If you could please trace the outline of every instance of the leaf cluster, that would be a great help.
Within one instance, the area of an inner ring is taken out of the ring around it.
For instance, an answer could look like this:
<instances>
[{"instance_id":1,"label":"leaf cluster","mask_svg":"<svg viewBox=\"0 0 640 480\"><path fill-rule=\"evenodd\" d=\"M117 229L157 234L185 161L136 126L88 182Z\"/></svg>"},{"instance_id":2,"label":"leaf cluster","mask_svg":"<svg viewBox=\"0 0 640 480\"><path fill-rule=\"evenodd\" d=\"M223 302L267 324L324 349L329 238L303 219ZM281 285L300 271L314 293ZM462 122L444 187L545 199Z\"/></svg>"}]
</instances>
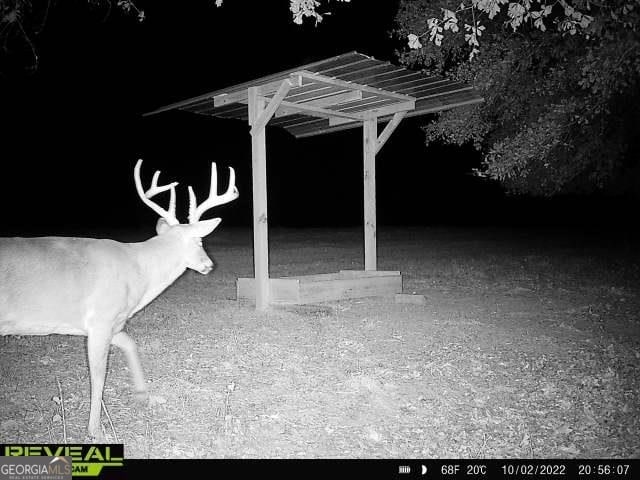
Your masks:
<instances>
[{"instance_id":1,"label":"leaf cluster","mask_svg":"<svg viewBox=\"0 0 640 480\"><path fill-rule=\"evenodd\" d=\"M498 181L512 192L547 196L562 193L603 189L637 163L638 141L640 130L640 36L640 0L630 0L557 2L565 5L551 10L545 18L546 24L557 27L541 29L532 16L514 26L513 17L518 5L533 8L535 1L511 2L492 0L497 9L490 20L486 13L474 20L486 25L480 45L470 45L460 30L444 29L441 42L425 41L417 48L409 48L397 53L403 64L473 84L486 100L477 106L446 111L424 128L427 142L437 140L457 144L471 143L483 153L483 164L475 173ZM402 0L397 14L395 34L402 38L429 30L429 20L435 17L451 18L450 11L460 10L459 2L444 0ZM571 16L576 12L587 12L591 21L574 31L562 25L568 11ZM458 12L459 23L467 22ZM470 57L473 48L479 51Z\"/></svg>"}]
</instances>

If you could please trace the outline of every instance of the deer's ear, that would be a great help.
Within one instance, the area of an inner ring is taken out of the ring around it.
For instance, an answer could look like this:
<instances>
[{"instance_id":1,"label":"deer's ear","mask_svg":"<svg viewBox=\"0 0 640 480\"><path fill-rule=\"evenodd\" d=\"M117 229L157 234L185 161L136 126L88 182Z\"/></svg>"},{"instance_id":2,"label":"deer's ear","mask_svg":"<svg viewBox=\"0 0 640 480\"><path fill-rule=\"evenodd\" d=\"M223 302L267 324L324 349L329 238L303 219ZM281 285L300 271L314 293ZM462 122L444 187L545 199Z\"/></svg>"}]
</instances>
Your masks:
<instances>
[{"instance_id":1,"label":"deer's ear","mask_svg":"<svg viewBox=\"0 0 640 480\"><path fill-rule=\"evenodd\" d=\"M156 224L156 231L158 235L159 235L167 231L170 227L170 226L165 219L161 217L162 218L159 218Z\"/></svg>"},{"instance_id":2,"label":"deer's ear","mask_svg":"<svg viewBox=\"0 0 640 480\"><path fill-rule=\"evenodd\" d=\"M194 223L189 226L190 233L193 237L202 238L210 234L221 222L221 218L213 218L215 219L201 221Z\"/></svg>"}]
</instances>

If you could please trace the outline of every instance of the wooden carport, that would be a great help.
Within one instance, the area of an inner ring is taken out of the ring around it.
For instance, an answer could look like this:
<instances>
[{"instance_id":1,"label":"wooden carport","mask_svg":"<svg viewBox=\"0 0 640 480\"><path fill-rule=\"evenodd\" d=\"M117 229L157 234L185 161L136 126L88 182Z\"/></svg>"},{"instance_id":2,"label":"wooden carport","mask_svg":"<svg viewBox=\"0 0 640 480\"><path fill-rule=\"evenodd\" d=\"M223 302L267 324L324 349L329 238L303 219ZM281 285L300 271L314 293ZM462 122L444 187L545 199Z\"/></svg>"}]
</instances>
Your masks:
<instances>
[{"instance_id":1,"label":"wooden carport","mask_svg":"<svg viewBox=\"0 0 640 480\"><path fill-rule=\"evenodd\" d=\"M351 52L257 79L166 106L145 114L150 115L176 109L197 114L248 121L252 144L254 279L237 279L238 299L255 299L256 309L263 310L271 304L305 303L363 296L399 293L403 290L401 272L377 272L375 157L404 117L422 115L483 101L470 85L440 77L427 76L356 52ZM269 277L266 153L266 124L283 128L298 138L306 137L363 126L364 190L364 271L342 271L338 273L273 279ZM387 122L385 127L378 136L378 122Z\"/></svg>"}]
</instances>

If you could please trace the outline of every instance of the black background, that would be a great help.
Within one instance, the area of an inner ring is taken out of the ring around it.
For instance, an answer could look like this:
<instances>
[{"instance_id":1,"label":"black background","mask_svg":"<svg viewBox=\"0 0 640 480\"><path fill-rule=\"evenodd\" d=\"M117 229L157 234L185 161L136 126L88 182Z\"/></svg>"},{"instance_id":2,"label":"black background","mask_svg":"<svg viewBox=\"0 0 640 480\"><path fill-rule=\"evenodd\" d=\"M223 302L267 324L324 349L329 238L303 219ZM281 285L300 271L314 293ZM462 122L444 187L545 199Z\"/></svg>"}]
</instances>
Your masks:
<instances>
[{"instance_id":1,"label":"black background","mask_svg":"<svg viewBox=\"0 0 640 480\"><path fill-rule=\"evenodd\" d=\"M182 112L169 112L146 118L141 115L160 106L313 61L355 50L382 60L394 61L394 50L402 45L389 36L397 1L377 2L374 9L363 0L329 3L332 14L316 27L311 20L301 26L293 24L287 2L246 2L227 0L217 9L212 1L176 2L138 2L147 15L144 23L115 10L107 12L104 2L76 1L54 3L43 30L33 37L40 58L35 73L23 68L29 58L14 39L14 56L3 56L0 100L3 226L4 234L82 234L101 229L138 227L152 231L156 215L136 197L132 177L133 167L138 158L144 158L143 177L149 182L154 169L162 169L161 181L178 181L178 215L186 222L187 185L193 185L201 199L208 191L210 161L218 162L221 189L226 186L226 165L235 167L240 198L208 216L221 216L225 225L251 226L251 150L248 126L242 122L214 119ZM437 145L425 146L420 127L429 117L405 119L377 157L378 222L382 225L563 225L605 229L636 228L639 195L566 197L551 200L506 196L497 184L469 175L481 158L473 149ZM362 224L362 149L361 128L297 141L283 130L267 127L269 210L271 225L306 227Z\"/></svg>"}]
</instances>

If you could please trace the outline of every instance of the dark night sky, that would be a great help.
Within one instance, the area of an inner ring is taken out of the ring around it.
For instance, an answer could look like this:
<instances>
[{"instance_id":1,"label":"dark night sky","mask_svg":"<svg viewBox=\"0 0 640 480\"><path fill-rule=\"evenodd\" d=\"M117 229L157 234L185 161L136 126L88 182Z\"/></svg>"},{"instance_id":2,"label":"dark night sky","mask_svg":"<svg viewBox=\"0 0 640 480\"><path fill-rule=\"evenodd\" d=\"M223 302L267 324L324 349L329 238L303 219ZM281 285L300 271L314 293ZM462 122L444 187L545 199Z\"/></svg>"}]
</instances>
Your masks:
<instances>
[{"instance_id":1,"label":"dark night sky","mask_svg":"<svg viewBox=\"0 0 640 480\"><path fill-rule=\"evenodd\" d=\"M156 215L138 201L131 176L136 159L143 158L146 180L159 167L163 180L178 180L178 214L186 222L187 185L192 183L200 197L208 192L209 163L235 166L241 198L211 214L231 225L251 225L250 139L247 124L175 112L144 118L140 114L160 106L299 65L353 50L392 62L395 45L388 35L396 2L377 2L374 10L363 0L353 0L350 4L328 3L335 13L315 28L310 21L301 27L292 23L287 2L246 2L227 0L217 9L212 1L178 2L139 2L148 17L143 23L114 11L104 20L104 11L85 0L56 2L42 33L36 37L40 58L39 70L31 75L19 71L4 57L0 117L2 124L2 200L5 233L82 233L95 227L142 226L152 231ZM605 223L612 219L607 204L595 198L556 202L505 198L498 187L469 175L479 156L470 149L424 145L419 127L423 118L404 121L378 156L378 219L381 224L563 223L567 221ZM300 141L275 128L267 129L270 222L277 225L358 225L361 221L362 201L360 128Z\"/></svg>"}]
</instances>

